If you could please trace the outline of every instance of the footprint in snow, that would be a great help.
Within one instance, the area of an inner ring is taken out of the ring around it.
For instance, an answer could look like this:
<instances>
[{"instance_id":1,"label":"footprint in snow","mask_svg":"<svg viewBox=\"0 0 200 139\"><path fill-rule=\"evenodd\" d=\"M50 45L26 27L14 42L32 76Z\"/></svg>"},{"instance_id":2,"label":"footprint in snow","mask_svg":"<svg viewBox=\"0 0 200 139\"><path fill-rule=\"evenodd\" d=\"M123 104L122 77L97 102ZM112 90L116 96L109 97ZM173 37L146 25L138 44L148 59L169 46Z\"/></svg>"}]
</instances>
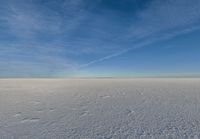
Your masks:
<instances>
[{"instance_id":1,"label":"footprint in snow","mask_svg":"<svg viewBox=\"0 0 200 139\"><path fill-rule=\"evenodd\" d=\"M15 114L14 117L17 117L21 116L21 112L19 112Z\"/></svg>"},{"instance_id":2,"label":"footprint in snow","mask_svg":"<svg viewBox=\"0 0 200 139\"><path fill-rule=\"evenodd\" d=\"M54 111L54 108L50 108L50 110L49 108L50 112Z\"/></svg>"},{"instance_id":3,"label":"footprint in snow","mask_svg":"<svg viewBox=\"0 0 200 139\"><path fill-rule=\"evenodd\" d=\"M28 119L30 118L25 118L20 122L23 123L32 123L37 122L41 119L39 118L34 118Z\"/></svg>"},{"instance_id":4,"label":"footprint in snow","mask_svg":"<svg viewBox=\"0 0 200 139\"><path fill-rule=\"evenodd\" d=\"M125 112L127 115L130 115L134 113L134 111L129 109L126 109Z\"/></svg>"},{"instance_id":5,"label":"footprint in snow","mask_svg":"<svg viewBox=\"0 0 200 139\"><path fill-rule=\"evenodd\" d=\"M104 99L106 98L110 98L112 96L106 95L104 96L99 96Z\"/></svg>"},{"instance_id":6,"label":"footprint in snow","mask_svg":"<svg viewBox=\"0 0 200 139\"><path fill-rule=\"evenodd\" d=\"M38 109L35 111L39 112L43 112L43 109Z\"/></svg>"},{"instance_id":7,"label":"footprint in snow","mask_svg":"<svg viewBox=\"0 0 200 139\"><path fill-rule=\"evenodd\" d=\"M84 111L80 113L80 117L81 117L85 116L90 115L89 112L90 111Z\"/></svg>"},{"instance_id":8,"label":"footprint in snow","mask_svg":"<svg viewBox=\"0 0 200 139\"><path fill-rule=\"evenodd\" d=\"M35 104L33 105L37 105L41 103L40 101L32 101L29 103Z\"/></svg>"}]
</instances>

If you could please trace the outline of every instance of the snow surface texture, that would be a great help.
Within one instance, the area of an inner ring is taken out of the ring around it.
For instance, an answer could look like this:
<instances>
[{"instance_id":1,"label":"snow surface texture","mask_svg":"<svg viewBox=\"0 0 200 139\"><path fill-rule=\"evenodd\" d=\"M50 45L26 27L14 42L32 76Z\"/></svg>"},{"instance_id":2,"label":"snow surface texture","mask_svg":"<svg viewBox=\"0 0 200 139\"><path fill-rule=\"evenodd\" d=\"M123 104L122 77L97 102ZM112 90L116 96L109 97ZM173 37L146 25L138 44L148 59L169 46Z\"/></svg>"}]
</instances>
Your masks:
<instances>
[{"instance_id":1,"label":"snow surface texture","mask_svg":"<svg viewBox=\"0 0 200 139\"><path fill-rule=\"evenodd\" d=\"M200 79L169 79L164 79L0 79L0 139L189 139L196 139L200 138Z\"/></svg>"}]
</instances>

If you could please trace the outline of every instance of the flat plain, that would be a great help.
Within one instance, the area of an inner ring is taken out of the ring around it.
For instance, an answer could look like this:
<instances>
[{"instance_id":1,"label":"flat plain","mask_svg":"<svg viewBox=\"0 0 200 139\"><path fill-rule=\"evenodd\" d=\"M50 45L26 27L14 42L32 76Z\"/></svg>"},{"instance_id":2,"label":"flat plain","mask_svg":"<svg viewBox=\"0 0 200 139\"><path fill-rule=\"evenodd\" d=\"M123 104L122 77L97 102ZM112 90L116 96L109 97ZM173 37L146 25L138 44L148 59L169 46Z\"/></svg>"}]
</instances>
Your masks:
<instances>
[{"instance_id":1,"label":"flat plain","mask_svg":"<svg viewBox=\"0 0 200 139\"><path fill-rule=\"evenodd\" d=\"M105 79L100 79L0 79L0 139L196 139L200 138L200 79L196 78L143 78L121 79Z\"/></svg>"}]
</instances>

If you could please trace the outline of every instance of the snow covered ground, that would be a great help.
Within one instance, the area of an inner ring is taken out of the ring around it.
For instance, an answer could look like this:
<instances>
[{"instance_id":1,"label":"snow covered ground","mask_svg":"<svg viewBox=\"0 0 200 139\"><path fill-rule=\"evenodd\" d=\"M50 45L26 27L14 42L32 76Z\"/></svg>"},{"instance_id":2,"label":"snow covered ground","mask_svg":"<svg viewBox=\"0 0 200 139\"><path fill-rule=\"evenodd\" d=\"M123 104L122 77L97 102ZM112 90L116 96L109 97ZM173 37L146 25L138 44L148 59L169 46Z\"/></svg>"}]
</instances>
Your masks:
<instances>
[{"instance_id":1,"label":"snow covered ground","mask_svg":"<svg viewBox=\"0 0 200 139\"><path fill-rule=\"evenodd\" d=\"M190 79L182 78L178 79L166 78L153 78L139 79L0 79L0 139L189 139L196 139L200 138L200 79Z\"/></svg>"}]
</instances>

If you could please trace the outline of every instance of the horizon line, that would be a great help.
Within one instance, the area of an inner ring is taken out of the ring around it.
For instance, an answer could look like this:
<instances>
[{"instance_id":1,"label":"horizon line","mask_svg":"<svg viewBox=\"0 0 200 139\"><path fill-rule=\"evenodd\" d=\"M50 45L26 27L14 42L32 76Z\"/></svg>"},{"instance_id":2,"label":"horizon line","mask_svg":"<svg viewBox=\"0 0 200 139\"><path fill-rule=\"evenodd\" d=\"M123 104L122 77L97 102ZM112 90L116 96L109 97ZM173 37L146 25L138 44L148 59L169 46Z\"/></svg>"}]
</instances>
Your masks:
<instances>
[{"instance_id":1,"label":"horizon line","mask_svg":"<svg viewBox=\"0 0 200 139\"><path fill-rule=\"evenodd\" d=\"M69 77L64 77L56 76L46 77L48 76L28 77L29 76L25 77L0 77L0 79L121 79L126 78L124 79L128 78L126 79L137 78L200 78L200 75L195 76L187 75L181 76L183 75L156 75L158 76L154 75L150 76L150 75L148 76L85 76Z\"/></svg>"}]
</instances>

